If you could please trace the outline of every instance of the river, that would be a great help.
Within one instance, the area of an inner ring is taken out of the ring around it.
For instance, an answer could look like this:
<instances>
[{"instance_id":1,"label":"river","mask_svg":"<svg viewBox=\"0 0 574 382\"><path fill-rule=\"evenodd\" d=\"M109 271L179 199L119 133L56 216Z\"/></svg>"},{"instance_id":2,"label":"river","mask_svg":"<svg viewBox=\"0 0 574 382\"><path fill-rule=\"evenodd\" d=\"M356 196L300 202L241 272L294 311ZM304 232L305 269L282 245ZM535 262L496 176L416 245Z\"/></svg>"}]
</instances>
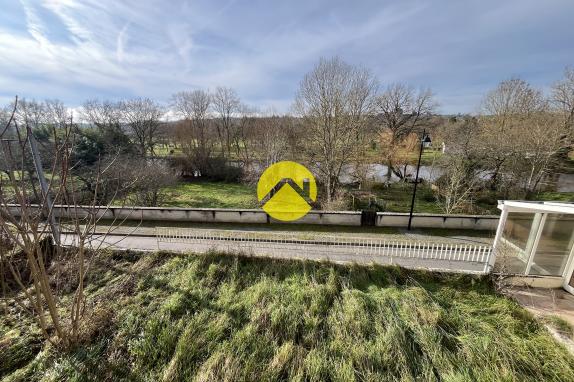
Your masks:
<instances>
[{"instance_id":1,"label":"river","mask_svg":"<svg viewBox=\"0 0 574 382\"><path fill-rule=\"evenodd\" d=\"M555 183L555 191L560 192L574 192L574 174L562 173L554 175L554 179L551 183ZM387 182L387 166L383 164L372 163L367 165L367 169L366 171L368 180L378 183ZM420 165L419 178L431 182L436 180L442 174L442 170L432 166ZM343 167L340 177L341 184L349 184L354 182L354 176L353 178L354 169L354 165L347 165ZM416 166L412 165L407 165L407 174L411 175L413 179L416 171ZM390 181L392 182L396 182L400 180L395 174L392 174ZM240 167L240 163L234 161L233 164ZM487 173L482 176L486 179L489 177Z\"/></svg>"}]
</instances>

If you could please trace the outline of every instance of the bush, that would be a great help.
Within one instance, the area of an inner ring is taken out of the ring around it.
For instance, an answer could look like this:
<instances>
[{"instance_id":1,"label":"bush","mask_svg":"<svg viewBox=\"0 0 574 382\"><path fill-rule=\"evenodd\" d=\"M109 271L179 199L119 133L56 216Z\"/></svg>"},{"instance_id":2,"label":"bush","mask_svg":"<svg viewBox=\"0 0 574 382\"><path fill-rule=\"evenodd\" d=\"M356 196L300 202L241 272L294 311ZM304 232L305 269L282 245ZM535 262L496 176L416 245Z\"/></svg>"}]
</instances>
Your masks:
<instances>
[{"instance_id":1,"label":"bush","mask_svg":"<svg viewBox=\"0 0 574 382\"><path fill-rule=\"evenodd\" d=\"M134 163L132 170L132 176L134 180L134 189L130 196L130 202L136 205L154 207L162 204L166 196L166 188L176 183L176 177L172 169L167 165L159 161L150 161L143 163Z\"/></svg>"},{"instance_id":2,"label":"bush","mask_svg":"<svg viewBox=\"0 0 574 382\"><path fill-rule=\"evenodd\" d=\"M200 177L203 179L214 181L234 182L236 183L240 182L243 177L243 171L242 167L230 165L226 159L220 157L205 159L197 158L179 155L170 158L170 166L174 168L182 177Z\"/></svg>"},{"instance_id":3,"label":"bush","mask_svg":"<svg viewBox=\"0 0 574 382\"><path fill-rule=\"evenodd\" d=\"M354 191L351 196L352 202L352 206L351 206L353 210L370 210L380 212L385 211L385 203L383 199L378 198L376 194L366 191Z\"/></svg>"}]
</instances>

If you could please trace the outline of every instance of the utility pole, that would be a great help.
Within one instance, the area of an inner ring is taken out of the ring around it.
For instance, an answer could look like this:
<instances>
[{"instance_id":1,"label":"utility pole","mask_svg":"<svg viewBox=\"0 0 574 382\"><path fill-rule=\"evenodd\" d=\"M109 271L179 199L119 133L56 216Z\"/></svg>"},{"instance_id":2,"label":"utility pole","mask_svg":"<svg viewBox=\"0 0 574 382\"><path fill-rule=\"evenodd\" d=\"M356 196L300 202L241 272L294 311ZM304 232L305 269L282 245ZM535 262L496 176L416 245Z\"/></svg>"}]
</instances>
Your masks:
<instances>
[{"instance_id":1,"label":"utility pole","mask_svg":"<svg viewBox=\"0 0 574 382\"><path fill-rule=\"evenodd\" d=\"M42 192L42 195L48 207L48 212L47 214L52 233L55 243L59 246L61 242L60 239L60 230L53 213L53 203L49 192L48 187L43 170L41 159L37 147L37 143L30 127L27 124L26 128L31 151L35 168L40 184Z\"/></svg>"}]
</instances>

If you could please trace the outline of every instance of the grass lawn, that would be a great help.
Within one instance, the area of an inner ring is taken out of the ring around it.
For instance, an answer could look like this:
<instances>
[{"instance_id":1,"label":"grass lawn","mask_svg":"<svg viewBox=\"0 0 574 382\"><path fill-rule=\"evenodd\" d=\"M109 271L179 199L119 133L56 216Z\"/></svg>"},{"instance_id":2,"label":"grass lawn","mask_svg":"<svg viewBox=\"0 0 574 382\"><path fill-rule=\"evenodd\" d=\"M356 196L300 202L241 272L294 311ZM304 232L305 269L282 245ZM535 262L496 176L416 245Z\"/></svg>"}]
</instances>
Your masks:
<instances>
[{"instance_id":1,"label":"grass lawn","mask_svg":"<svg viewBox=\"0 0 574 382\"><path fill-rule=\"evenodd\" d=\"M532 200L555 201L570 202L574 202L574 192L556 192L546 191L544 192L540 192L531 198Z\"/></svg>"},{"instance_id":2,"label":"grass lawn","mask_svg":"<svg viewBox=\"0 0 574 382\"><path fill-rule=\"evenodd\" d=\"M197 182L181 182L167 189L167 193L162 206L169 207L225 208L259 208L256 195L256 187L237 183L199 181ZM401 183L395 183L388 187L378 187L371 192L376 193L378 201L384 201L387 212L409 212L413 185ZM441 213L441 209L435 200L429 187L419 185L415 207L415 212Z\"/></svg>"},{"instance_id":3,"label":"grass lawn","mask_svg":"<svg viewBox=\"0 0 574 382\"><path fill-rule=\"evenodd\" d=\"M433 150L425 149L421 157L421 165L431 165L438 161L443 154L441 150ZM417 148L417 150L409 154L411 164L416 165L418 160L419 153Z\"/></svg>"},{"instance_id":4,"label":"grass lawn","mask_svg":"<svg viewBox=\"0 0 574 382\"><path fill-rule=\"evenodd\" d=\"M181 154L182 152L181 148L170 145L159 144L154 147L154 152L156 156L168 156L174 154Z\"/></svg>"},{"instance_id":5,"label":"grass lawn","mask_svg":"<svg viewBox=\"0 0 574 382\"><path fill-rule=\"evenodd\" d=\"M375 185L370 192L376 195L378 203L385 206L385 211L392 212L409 212L414 185L411 183L401 183L397 182L389 185L388 187L383 185ZM437 202L435 196L428 183L420 183L417 189L414 212L417 213L444 213ZM497 200L504 197L491 193L478 194L473 206L476 214L487 215L498 215L500 211L497 208ZM560 192L545 191L534 194L529 198L532 200L574 202L574 192Z\"/></svg>"},{"instance_id":6,"label":"grass lawn","mask_svg":"<svg viewBox=\"0 0 574 382\"><path fill-rule=\"evenodd\" d=\"M258 204L255 187L243 184L233 183L199 181L197 182L181 182L167 189L166 202L161 206L172 207L222 208L258 208Z\"/></svg>"},{"instance_id":7,"label":"grass lawn","mask_svg":"<svg viewBox=\"0 0 574 382\"><path fill-rule=\"evenodd\" d=\"M341 266L325 263L273 260L225 255L204 255L137 254L125 253L101 254L93 260L88 290L90 296L84 343L69 352L57 352L42 344L33 328L12 306L11 315L0 315L0 376L4 381L121 380L144 381L466 381L574 381L574 357L553 339L544 326L513 301L496 293L488 280L470 276L439 274L376 266ZM72 289L65 272L61 276L62 290L71 290L61 301L70 299Z\"/></svg>"},{"instance_id":8,"label":"grass lawn","mask_svg":"<svg viewBox=\"0 0 574 382\"><path fill-rule=\"evenodd\" d=\"M256 196L256 187L238 183L213 182L205 181L197 181L195 182L180 182L167 189L167 193L161 206L170 207L224 208L259 208ZM370 191L376 196L378 203L384 205L387 212L409 212L413 189L413 183L393 183L389 186L377 185ZM443 213L430 187L423 183L418 186L414 213ZM481 214L499 214L495 204L487 204L483 202L478 202L477 207ZM355 203L354 209L364 208L360 203Z\"/></svg>"},{"instance_id":9,"label":"grass lawn","mask_svg":"<svg viewBox=\"0 0 574 382\"><path fill-rule=\"evenodd\" d=\"M376 185L370 192L376 195L377 201L379 205L383 205L386 212L401 212L405 213L410 211L414 185L413 183L393 183L388 186L380 185ZM432 191L428 185L420 183L417 188L414 213L443 213L440 207L437 203Z\"/></svg>"}]
</instances>

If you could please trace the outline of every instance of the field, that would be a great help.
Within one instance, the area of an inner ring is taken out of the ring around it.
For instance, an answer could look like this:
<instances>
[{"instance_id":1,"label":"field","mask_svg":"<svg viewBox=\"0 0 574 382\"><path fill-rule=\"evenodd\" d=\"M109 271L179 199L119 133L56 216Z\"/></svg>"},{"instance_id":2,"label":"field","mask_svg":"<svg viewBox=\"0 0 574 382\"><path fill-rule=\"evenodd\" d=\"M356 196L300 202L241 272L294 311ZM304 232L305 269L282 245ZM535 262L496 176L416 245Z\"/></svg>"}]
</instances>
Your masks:
<instances>
[{"instance_id":1,"label":"field","mask_svg":"<svg viewBox=\"0 0 574 382\"><path fill-rule=\"evenodd\" d=\"M213 254L203 256L160 254L110 253L92 259L88 311L83 344L63 354L43 345L31 323L20 316L13 305L8 315L0 315L0 376L5 381L113 380L154 381L270 381L276 380L339 381L570 381L574 380L574 358L552 338L543 325L513 301L496 293L488 279L381 267L341 266L325 263L274 260ZM69 278L65 271L61 276L62 289L66 290ZM70 293L62 297L63 302L70 298Z\"/></svg>"}]
</instances>

